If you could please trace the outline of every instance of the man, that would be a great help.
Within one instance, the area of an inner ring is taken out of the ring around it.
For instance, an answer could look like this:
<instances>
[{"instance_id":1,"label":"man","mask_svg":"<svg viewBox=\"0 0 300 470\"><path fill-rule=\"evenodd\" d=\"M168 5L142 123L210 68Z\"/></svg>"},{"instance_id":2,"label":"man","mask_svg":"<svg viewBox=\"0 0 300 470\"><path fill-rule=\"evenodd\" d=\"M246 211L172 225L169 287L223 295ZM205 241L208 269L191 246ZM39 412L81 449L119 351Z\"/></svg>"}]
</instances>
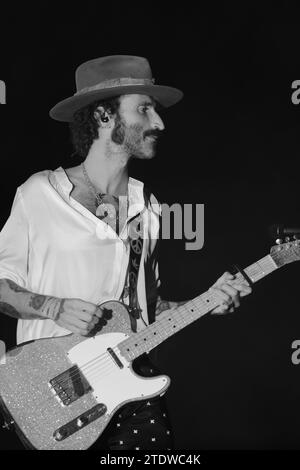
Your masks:
<instances>
[{"instance_id":1,"label":"man","mask_svg":"<svg viewBox=\"0 0 300 470\"><path fill-rule=\"evenodd\" d=\"M132 331L139 331L153 321L147 308L156 301L156 315L167 309L176 308L176 302L166 302L158 298L159 279L155 247L159 228L159 213L155 196L144 191L143 184L128 176L128 163L131 158L148 159L154 157L156 140L165 127L157 111L157 105L165 107L173 105L182 98L182 93L174 88L155 85L148 60L133 56L110 56L91 60L79 66L76 72L77 93L57 104L49 113L53 119L70 123L73 143L82 160L80 165L66 169L47 170L34 174L18 188L10 216L0 235L0 296L2 312L18 319L17 343L45 337L63 336L71 332L86 336L91 335L98 323L107 321L99 304L111 299L120 299L130 306ZM123 407L111 421L96 446L103 449L171 449L172 441L166 410L162 398L155 399L134 402ZM210 288L220 300L220 305L212 311L220 314L232 310L239 305L239 297L249 294L251 289L246 283L238 284L232 275L226 273ZM141 251L136 285L132 285L132 271L128 268L133 251L131 228L136 219L140 220L139 239ZM146 376L155 375L155 367L143 356L136 366L137 371Z\"/></svg>"}]
</instances>

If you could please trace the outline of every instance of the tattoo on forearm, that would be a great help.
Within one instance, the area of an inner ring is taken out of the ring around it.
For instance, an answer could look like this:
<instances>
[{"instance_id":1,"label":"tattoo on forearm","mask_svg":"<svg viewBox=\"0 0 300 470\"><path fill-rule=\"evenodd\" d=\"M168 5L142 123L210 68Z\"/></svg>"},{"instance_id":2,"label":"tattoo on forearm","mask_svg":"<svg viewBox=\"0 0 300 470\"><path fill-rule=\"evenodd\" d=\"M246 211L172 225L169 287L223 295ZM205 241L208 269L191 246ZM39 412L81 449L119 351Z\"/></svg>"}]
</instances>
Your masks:
<instances>
[{"instance_id":1,"label":"tattoo on forearm","mask_svg":"<svg viewBox=\"0 0 300 470\"><path fill-rule=\"evenodd\" d=\"M35 309L35 310L39 310L45 302L47 298L45 295L41 295L35 294L33 295L32 295L29 302L29 306Z\"/></svg>"},{"instance_id":2,"label":"tattoo on forearm","mask_svg":"<svg viewBox=\"0 0 300 470\"><path fill-rule=\"evenodd\" d=\"M46 295L36 294L20 286L11 280L6 278L4 279L0 279L0 310L4 313L12 317L22 319L36 319L49 318L53 320L56 320L59 314L62 299Z\"/></svg>"},{"instance_id":3,"label":"tattoo on forearm","mask_svg":"<svg viewBox=\"0 0 300 470\"><path fill-rule=\"evenodd\" d=\"M33 319L41 319L41 315L36 314L34 313L26 312L22 311L25 309L21 308L20 310L7 302L0 302L0 311L5 314L11 317L18 319L26 319L24 320Z\"/></svg>"}]
</instances>

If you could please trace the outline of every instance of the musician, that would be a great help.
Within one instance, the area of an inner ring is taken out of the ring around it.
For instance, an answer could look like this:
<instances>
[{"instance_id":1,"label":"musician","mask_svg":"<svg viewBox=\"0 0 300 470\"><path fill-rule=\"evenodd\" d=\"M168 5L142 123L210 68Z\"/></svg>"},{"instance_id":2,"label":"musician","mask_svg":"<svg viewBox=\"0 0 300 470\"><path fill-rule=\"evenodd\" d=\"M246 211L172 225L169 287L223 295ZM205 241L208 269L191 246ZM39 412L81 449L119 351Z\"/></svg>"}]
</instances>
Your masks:
<instances>
[{"instance_id":1,"label":"musician","mask_svg":"<svg viewBox=\"0 0 300 470\"><path fill-rule=\"evenodd\" d=\"M159 278L156 252L160 215L159 205L154 195L146 191L142 183L128 175L128 162L133 158L145 160L153 158L157 140L165 128L158 111L159 106L170 107L182 99L182 92L175 88L155 85L148 60L134 56L109 56L88 61L79 66L76 72L77 93L53 106L50 112L51 119L69 123L75 151L82 161L78 166L41 171L32 175L17 189L10 216L0 233L0 308L3 313L18 319L17 343L48 337L62 336L72 332L88 337L102 321L102 326L109 322L99 304L106 300L119 299L131 306L131 326L133 331L139 331L153 321L149 307L155 303L157 316L164 310L177 308L177 302L162 301L158 296ZM126 404L113 418L95 445L99 449L172 449L172 434L163 397ZM221 305L211 312L219 314L230 312L239 305L240 297L249 294L251 290L246 281L239 284L232 274L225 272L210 289L218 296ZM142 246L135 297L128 272L129 261L133 248L130 232L138 217L141 223L143 236L137 237ZM144 376L156 375L157 369L143 356L137 363L136 370Z\"/></svg>"}]
</instances>

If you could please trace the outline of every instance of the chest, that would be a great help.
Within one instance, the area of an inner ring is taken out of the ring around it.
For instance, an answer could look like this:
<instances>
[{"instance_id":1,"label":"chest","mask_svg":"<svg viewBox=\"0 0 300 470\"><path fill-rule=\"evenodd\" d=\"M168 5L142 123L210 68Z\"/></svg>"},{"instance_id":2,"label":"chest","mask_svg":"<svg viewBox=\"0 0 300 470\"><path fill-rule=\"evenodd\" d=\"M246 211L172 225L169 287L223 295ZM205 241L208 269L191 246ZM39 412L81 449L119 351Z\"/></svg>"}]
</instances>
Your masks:
<instances>
[{"instance_id":1,"label":"chest","mask_svg":"<svg viewBox=\"0 0 300 470\"><path fill-rule=\"evenodd\" d=\"M84 189L79 186L74 185L73 189L70 194L73 199L74 199L95 215L96 215L97 203L96 198L92 196L90 192Z\"/></svg>"},{"instance_id":2,"label":"chest","mask_svg":"<svg viewBox=\"0 0 300 470\"><path fill-rule=\"evenodd\" d=\"M95 196L83 186L75 181L73 183L73 188L70 195L74 199L91 212L94 216L99 216L99 213L97 213L98 203ZM122 230L126 222L127 214L127 209L125 214L123 209L122 211L123 217L119 217L119 211L118 203L110 207L113 209L109 212L114 216L101 218L104 222L111 226L114 231L119 234ZM103 210L99 212L103 214Z\"/></svg>"}]
</instances>

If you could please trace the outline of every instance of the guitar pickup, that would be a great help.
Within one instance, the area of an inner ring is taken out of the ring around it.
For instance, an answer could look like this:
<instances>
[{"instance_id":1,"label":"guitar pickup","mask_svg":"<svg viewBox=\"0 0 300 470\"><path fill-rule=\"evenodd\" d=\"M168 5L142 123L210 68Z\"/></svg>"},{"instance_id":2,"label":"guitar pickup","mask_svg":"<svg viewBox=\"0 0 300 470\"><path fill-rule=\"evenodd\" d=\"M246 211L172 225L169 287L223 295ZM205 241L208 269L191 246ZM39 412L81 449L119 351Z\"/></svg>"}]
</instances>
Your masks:
<instances>
[{"instance_id":1,"label":"guitar pickup","mask_svg":"<svg viewBox=\"0 0 300 470\"><path fill-rule=\"evenodd\" d=\"M68 406L79 398L92 390L92 388L89 383L81 372L78 366L74 365L62 373L50 380L48 384L52 392L58 400L62 406Z\"/></svg>"}]
</instances>

